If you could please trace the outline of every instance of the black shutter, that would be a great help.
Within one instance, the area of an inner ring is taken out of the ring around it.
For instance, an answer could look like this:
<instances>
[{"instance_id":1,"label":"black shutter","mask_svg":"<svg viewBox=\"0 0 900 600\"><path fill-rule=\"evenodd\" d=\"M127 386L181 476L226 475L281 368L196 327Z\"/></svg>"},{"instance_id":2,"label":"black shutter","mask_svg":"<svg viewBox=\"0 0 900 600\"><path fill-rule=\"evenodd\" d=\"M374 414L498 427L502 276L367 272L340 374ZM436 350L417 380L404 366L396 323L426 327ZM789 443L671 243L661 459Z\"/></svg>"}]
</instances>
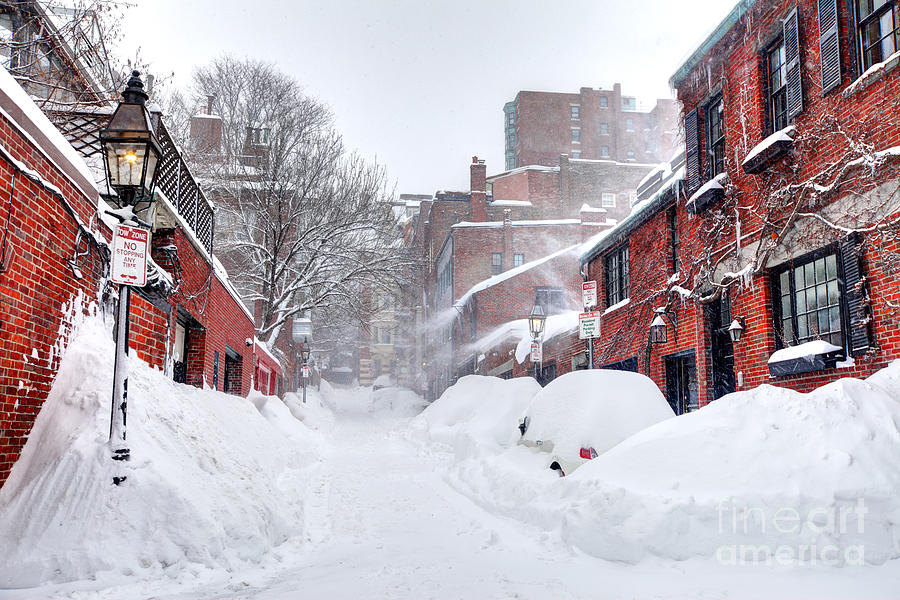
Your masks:
<instances>
[{"instance_id":1,"label":"black shutter","mask_svg":"<svg viewBox=\"0 0 900 600\"><path fill-rule=\"evenodd\" d=\"M863 283L863 275L861 261L861 236L857 233L848 236L840 242L840 256L842 265L844 281L844 290L849 317L848 348L851 356L857 356L865 353L870 347L870 328L868 322L868 311L865 301L867 293Z\"/></svg>"},{"instance_id":2,"label":"black shutter","mask_svg":"<svg viewBox=\"0 0 900 600\"><path fill-rule=\"evenodd\" d=\"M822 75L823 95L841 83L841 69L838 30L837 0L818 0L819 37L821 69Z\"/></svg>"},{"instance_id":3,"label":"black shutter","mask_svg":"<svg viewBox=\"0 0 900 600\"><path fill-rule=\"evenodd\" d=\"M783 22L783 37L785 48L785 58L787 66L786 77L786 88L788 118L792 119L803 110L802 95L801 70L799 45L798 16L796 7Z\"/></svg>"},{"instance_id":4,"label":"black shutter","mask_svg":"<svg viewBox=\"0 0 900 600\"><path fill-rule=\"evenodd\" d=\"M686 192L689 196L700 187L700 164L698 115L696 109L686 115L684 119L685 147L685 178Z\"/></svg>"}]
</instances>

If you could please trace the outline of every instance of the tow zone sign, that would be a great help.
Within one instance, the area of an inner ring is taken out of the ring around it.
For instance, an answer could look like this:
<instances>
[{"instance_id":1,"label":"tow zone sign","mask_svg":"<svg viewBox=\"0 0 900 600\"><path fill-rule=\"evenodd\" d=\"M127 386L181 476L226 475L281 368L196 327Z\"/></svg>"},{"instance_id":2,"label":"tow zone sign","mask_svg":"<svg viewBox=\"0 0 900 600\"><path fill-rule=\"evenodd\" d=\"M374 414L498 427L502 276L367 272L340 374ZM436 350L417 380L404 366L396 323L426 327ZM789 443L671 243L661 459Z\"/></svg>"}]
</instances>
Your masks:
<instances>
[{"instance_id":1,"label":"tow zone sign","mask_svg":"<svg viewBox=\"0 0 900 600\"><path fill-rule=\"evenodd\" d=\"M129 285L139 287L146 285L147 259L150 234L149 230L125 225L118 225L115 229L114 235L111 270L111 279L113 283Z\"/></svg>"}]
</instances>

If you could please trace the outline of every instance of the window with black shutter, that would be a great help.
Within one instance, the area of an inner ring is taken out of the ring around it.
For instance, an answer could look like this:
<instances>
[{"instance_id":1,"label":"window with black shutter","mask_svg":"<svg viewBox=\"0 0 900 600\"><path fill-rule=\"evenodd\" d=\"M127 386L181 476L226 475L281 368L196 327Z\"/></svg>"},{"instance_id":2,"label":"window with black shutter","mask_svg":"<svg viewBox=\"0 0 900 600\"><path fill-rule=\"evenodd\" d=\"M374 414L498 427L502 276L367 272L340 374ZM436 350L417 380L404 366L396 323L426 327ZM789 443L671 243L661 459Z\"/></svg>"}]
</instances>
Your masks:
<instances>
[{"instance_id":1,"label":"window with black shutter","mask_svg":"<svg viewBox=\"0 0 900 600\"><path fill-rule=\"evenodd\" d=\"M768 106L771 126L770 133L782 129L787 126L787 93L785 49L783 39L781 39L768 50L767 57Z\"/></svg>"},{"instance_id":2,"label":"window with black shutter","mask_svg":"<svg viewBox=\"0 0 900 600\"><path fill-rule=\"evenodd\" d=\"M705 106L705 117L707 149L707 169L708 179L718 174L725 172L725 143L724 120L724 106L722 96L718 96Z\"/></svg>"},{"instance_id":3,"label":"window with black shutter","mask_svg":"<svg viewBox=\"0 0 900 600\"><path fill-rule=\"evenodd\" d=\"M783 37L785 48L786 74L786 90L788 119L792 119L803 110L799 29L797 8L794 8L783 23Z\"/></svg>"},{"instance_id":4,"label":"window with black shutter","mask_svg":"<svg viewBox=\"0 0 900 600\"><path fill-rule=\"evenodd\" d=\"M685 144L685 180L686 192L689 196L700 187L699 133L697 109L694 109L685 115L684 122Z\"/></svg>"},{"instance_id":5,"label":"window with black shutter","mask_svg":"<svg viewBox=\"0 0 900 600\"><path fill-rule=\"evenodd\" d=\"M607 255L604 260L606 293L607 307L614 305L629 297L629 268L628 263L629 257L627 244L614 250Z\"/></svg>"},{"instance_id":6,"label":"window with black shutter","mask_svg":"<svg viewBox=\"0 0 900 600\"><path fill-rule=\"evenodd\" d=\"M837 0L818 0L819 40L823 95L841 84L841 68L839 42L838 7Z\"/></svg>"}]
</instances>

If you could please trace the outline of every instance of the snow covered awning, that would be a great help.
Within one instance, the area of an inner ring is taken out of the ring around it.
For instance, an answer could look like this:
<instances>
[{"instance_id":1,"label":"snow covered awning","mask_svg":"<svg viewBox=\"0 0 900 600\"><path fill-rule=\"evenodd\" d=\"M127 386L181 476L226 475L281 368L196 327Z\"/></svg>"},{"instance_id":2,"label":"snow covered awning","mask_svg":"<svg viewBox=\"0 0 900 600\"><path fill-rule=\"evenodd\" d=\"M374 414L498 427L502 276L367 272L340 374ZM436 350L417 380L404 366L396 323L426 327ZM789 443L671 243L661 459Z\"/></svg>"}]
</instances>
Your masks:
<instances>
[{"instance_id":1,"label":"snow covered awning","mask_svg":"<svg viewBox=\"0 0 900 600\"><path fill-rule=\"evenodd\" d=\"M747 155L742 164L743 171L748 174L757 174L762 172L778 159L787 154L793 145L793 137L796 132L796 126L790 125L768 136L753 148Z\"/></svg>"},{"instance_id":2,"label":"snow covered awning","mask_svg":"<svg viewBox=\"0 0 900 600\"><path fill-rule=\"evenodd\" d=\"M844 349L823 340L814 340L798 345L784 348L773 353L768 360L768 365L770 376L775 377L811 372L835 367L838 360L843 360Z\"/></svg>"},{"instance_id":3,"label":"snow covered awning","mask_svg":"<svg viewBox=\"0 0 900 600\"><path fill-rule=\"evenodd\" d=\"M724 197L724 186L728 179L727 173L719 173L698 189L688 200L686 204L686 209L692 213L700 213L710 206L719 201Z\"/></svg>"}]
</instances>

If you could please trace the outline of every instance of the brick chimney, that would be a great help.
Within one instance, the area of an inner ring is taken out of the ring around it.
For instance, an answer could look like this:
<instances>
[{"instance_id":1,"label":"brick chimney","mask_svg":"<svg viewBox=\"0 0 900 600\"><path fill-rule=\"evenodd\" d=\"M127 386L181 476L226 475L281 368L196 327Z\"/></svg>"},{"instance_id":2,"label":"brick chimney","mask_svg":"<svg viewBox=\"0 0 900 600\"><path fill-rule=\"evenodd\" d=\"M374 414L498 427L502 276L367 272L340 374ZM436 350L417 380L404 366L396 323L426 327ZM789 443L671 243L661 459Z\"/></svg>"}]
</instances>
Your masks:
<instances>
[{"instance_id":1,"label":"brick chimney","mask_svg":"<svg viewBox=\"0 0 900 600\"><path fill-rule=\"evenodd\" d=\"M470 219L474 222L483 222L487 221L486 191L486 166L484 160L480 160L477 156L473 156L470 168Z\"/></svg>"},{"instance_id":2,"label":"brick chimney","mask_svg":"<svg viewBox=\"0 0 900 600\"><path fill-rule=\"evenodd\" d=\"M221 148L223 132L223 126L221 117L212 113L215 96L209 95L207 99L207 104L201 113L191 117L190 124L190 139L198 152L206 154L218 153Z\"/></svg>"}]
</instances>

